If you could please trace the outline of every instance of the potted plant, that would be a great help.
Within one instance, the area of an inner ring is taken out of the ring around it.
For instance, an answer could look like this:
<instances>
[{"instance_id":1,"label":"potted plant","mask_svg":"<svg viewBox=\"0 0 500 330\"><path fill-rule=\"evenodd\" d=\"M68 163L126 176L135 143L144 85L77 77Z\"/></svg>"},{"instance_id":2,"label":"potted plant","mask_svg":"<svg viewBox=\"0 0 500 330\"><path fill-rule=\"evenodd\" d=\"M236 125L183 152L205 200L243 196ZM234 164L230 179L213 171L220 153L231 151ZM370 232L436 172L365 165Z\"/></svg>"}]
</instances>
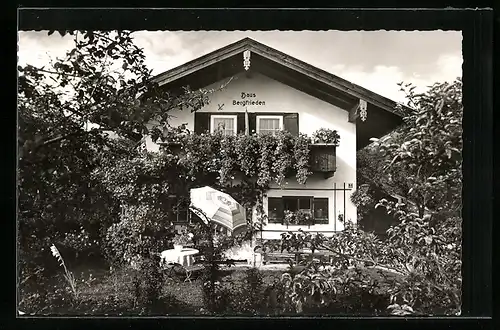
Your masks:
<instances>
[{"instance_id":1,"label":"potted plant","mask_svg":"<svg viewBox=\"0 0 500 330\"><path fill-rule=\"evenodd\" d=\"M337 131L335 130L325 128L321 128L314 132L312 136L312 140L313 144L326 144L333 145L336 147L339 145L340 137Z\"/></svg>"},{"instance_id":2,"label":"potted plant","mask_svg":"<svg viewBox=\"0 0 500 330\"><path fill-rule=\"evenodd\" d=\"M297 224L302 225L309 225L310 223L311 218L311 214L307 212L300 210L296 212L296 218Z\"/></svg>"},{"instance_id":3,"label":"potted plant","mask_svg":"<svg viewBox=\"0 0 500 330\"><path fill-rule=\"evenodd\" d=\"M295 212L287 210L285 210L284 213L284 221L285 225L290 225L288 224L297 225L306 225L310 224L311 216L308 212L305 212L301 210Z\"/></svg>"},{"instance_id":4,"label":"potted plant","mask_svg":"<svg viewBox=\"0 0 500 330\"><path fill-rule=\"evenodd\" d=\"M174 249L178 251L182 250L183 246L187 244L191 241L191 235L190 235L184 230L178 234L177 233L173 239L173 243Z\"/></svg>"},{"instance_id":5,"label":"potted plant","mask_svg":"<svg viewBox=\"0 0 500 330\"><path fill-rule=\"evenodd\" d=\"M284 211L284 216L283 221L284 219L284 224L288 226L290 224L294 224L295 222L295 213L291 211L287 210Z\"/></svg>"}]
</instances>

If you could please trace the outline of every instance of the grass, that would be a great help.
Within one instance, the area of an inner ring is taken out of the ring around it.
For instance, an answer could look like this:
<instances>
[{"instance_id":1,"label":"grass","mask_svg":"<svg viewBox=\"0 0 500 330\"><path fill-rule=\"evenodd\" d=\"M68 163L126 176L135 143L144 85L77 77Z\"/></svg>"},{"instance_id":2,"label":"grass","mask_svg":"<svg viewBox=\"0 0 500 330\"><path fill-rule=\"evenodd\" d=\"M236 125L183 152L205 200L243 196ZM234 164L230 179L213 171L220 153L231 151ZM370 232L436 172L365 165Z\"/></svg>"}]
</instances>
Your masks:
<instances>
[{"instance_id":1,"label":"grass","mask_svg":"<svg viewBox=\"0 0 500 330\"><path fill-rule=\"evenodd\" d=\"M133 286L134 270L130 269L119 269L112 272L104 267L92 268L79 267L73 270L77 283L79 294L78 303L68 304L68 299L53 304L42 298L38 304L48 304L52 306L35 306L38 308L28 308L22 305L20 309L28 313L54 314L128 316L141 314L141 308L135 304L135 298L132 290ZM206 314L203 302L202 284L201 279L195 279L190 282L185 282L181 280L165 279L160 294L159 315L195 315ZM244 278L247 267L237 267L226 270L225 279L233 283L241 282ZM284 270L260 270L263 277L264 287L279 279ZM54 276L47 290L49 292L64 292L65 281L60 273L59 276ZM377 270L373 269L366 269L367 274L381 283L386 283ZM380 287L379 292L387 291L388 287Z\"/></svg>"},{"instance_id":2,"label":"grass","mask_svg":"<svg viewBox=\"0 0 500 330\"><path fill-rule=\"evenodd\" d=\"M190 311L196 314L203 314L204 307L203 302L202 284L200 279L196 279L191 282L174 281L173 279L168 279L163 287L163 295L172 297L187 307L186 312ZM243 281L247 267L243 268L236 268L227 270L225 275L228 282L236 283ZM262 271L264 285L273 283L282 273L282 271L274 271Z\"/></svg>"}]
</instances>

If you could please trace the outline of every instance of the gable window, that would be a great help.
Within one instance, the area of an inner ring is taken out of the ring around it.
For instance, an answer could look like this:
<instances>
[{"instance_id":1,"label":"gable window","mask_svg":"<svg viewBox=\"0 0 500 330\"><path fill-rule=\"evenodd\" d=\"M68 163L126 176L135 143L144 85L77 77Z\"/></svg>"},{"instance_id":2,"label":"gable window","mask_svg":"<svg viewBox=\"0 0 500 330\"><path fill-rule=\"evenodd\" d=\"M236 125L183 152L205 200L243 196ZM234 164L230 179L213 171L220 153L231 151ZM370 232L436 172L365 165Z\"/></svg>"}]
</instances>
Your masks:
<instances>
[{"instance_id":1,"label":"gable window","mask_svg":"<svg viewBox=\"0 0 500 330\"><path fill-rule=\"evenodd\" d=\"M258 134L277 134L275 133L283 129L283 116L279 116L259 115L256 118L256 130Z\"/></svg>"},{"instance_id":2,"label":"gable window","mask_svg":"<svg viewBox=\"0 0 500 330\"><path fill-rule=\"evenodd\" d=\"M210 129L210 133L213 133L222 130L224 135L236 135L237 131L237 115L211 115Z\"/></svg>"},{"instance_id":3,"label":"gable window","mask_svg":"<svg viewBox=\"0 0 500 330\"><path fill-rule=\"evenodd\" d=\"M312 224L329 224L328 209L328 198L300 197L291 197L287 196L285 197L268 197L268 217L269 223L278 223L283 224L284 218L284 211L286 210L294 212L300 211L311 215L313 219Z\"/></svg>"}]
</instances>

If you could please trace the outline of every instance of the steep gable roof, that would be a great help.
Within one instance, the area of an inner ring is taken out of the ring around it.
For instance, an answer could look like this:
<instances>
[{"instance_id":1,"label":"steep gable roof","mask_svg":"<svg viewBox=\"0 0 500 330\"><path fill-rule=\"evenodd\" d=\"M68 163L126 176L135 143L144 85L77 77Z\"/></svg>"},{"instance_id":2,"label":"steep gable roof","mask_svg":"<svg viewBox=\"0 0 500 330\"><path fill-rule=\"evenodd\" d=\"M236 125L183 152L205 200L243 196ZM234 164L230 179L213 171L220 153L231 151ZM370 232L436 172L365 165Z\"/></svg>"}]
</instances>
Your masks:
<instances>
[{"instance_id":1,"label":"steep gable roof","mask_svg":"<svg viewBox=\"0 0 500 330\"><path fill-rule=\"evenodd\" d=\"M367 101L368 109L368 119L364 121L356 120L358 127L358 149L369 143L369 138L381 136L391 131L401 123L401 113L397 108L397 103L389 99L330 73L247 37L169 70L154 77L153 81L166 88L175 90L187 85L194 89L203 87L245 71L243 67L243 53L248 50L251 54L249 76L254 72L258 72L313 96L335 105L347 111L351 111L358 104L359 100Z\"/></svg>"}]
</instances>

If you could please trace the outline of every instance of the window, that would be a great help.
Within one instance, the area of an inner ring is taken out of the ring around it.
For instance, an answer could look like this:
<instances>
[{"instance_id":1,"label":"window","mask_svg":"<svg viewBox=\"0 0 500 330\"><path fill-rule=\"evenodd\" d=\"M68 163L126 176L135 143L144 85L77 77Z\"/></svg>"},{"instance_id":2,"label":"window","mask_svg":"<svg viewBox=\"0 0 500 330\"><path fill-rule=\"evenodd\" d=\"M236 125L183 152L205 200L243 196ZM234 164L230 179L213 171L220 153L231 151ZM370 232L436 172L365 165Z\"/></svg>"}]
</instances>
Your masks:
<instances>
[{"instance_id":1,"label":"window","mask_svg":"<svg viewBox=\"0 0 500 330\"><path fill-rule=\"evenodd\" d=\"M275 198L269 197L268 200L268 217L269 223L282 223L283 221L284 211L284 207L282 198Z\"/></svg>"},{"instance_id":2,"label":"window","mask_svg":"<svg viewBox=\"0 0 500 330\"><path fill-rule=\"evenodd\" d=\"M301 211L309 213L311 213L311 197L283 197L284 209L287 210L295 212L297 211Z\"/></svg>"},{"instance_id":3,"label":"window","mask_svg":"<svg viewBox=\"0 0 500 330\"><path fill-rule=\"evenodd\" d=\"M308 213L313 216L314 224L329 224L328 209L328 198L300 197L290 197L268 197L268 217L269 223L283 223L284 215L284 211L286 210L294 212L299 211Z\"/></svg>"},{"instance_id":4,"label":"window","mask_svg":"<svg viewBox=\"0 0 500 330\"><path fill-rule=\"evenodd\" d=\"M315 198L313 201L313 215L315 224L328 224L328 198Z\"/></svg>"},{"instance_id":5,"label":"window","mask_svg":"<svg viewBox=\"0 0 500 330\"><path fill-rule=\"evenodd\" d=\"M218 130L222 130L224 135L236 135L237 131L237 116L235 115L212 115L211 118L210 132L213 133Z\"/></svg>"},{"instance_id":6,"label":"window","mask_svg":"<svg viewBox=\"0 0 500 330\"><path fill-rule=\"evenodd\" d=\"M189 200L188 198L172 196L168 198L166 207L168 215L168 220L175 223L185 223L189 222Z\"/></svg>"},{"instance_id":7,"label":"window","mask_svg":"<svg viewBox=\"0 0 500 330\"><path fill-rule=\"evenodd\" d=\"M256 121L256 127L257 133L262 134L274 134L279 131L283 129L283 117L281 116L257 116Z\"/></svg>"}]
</instances>

